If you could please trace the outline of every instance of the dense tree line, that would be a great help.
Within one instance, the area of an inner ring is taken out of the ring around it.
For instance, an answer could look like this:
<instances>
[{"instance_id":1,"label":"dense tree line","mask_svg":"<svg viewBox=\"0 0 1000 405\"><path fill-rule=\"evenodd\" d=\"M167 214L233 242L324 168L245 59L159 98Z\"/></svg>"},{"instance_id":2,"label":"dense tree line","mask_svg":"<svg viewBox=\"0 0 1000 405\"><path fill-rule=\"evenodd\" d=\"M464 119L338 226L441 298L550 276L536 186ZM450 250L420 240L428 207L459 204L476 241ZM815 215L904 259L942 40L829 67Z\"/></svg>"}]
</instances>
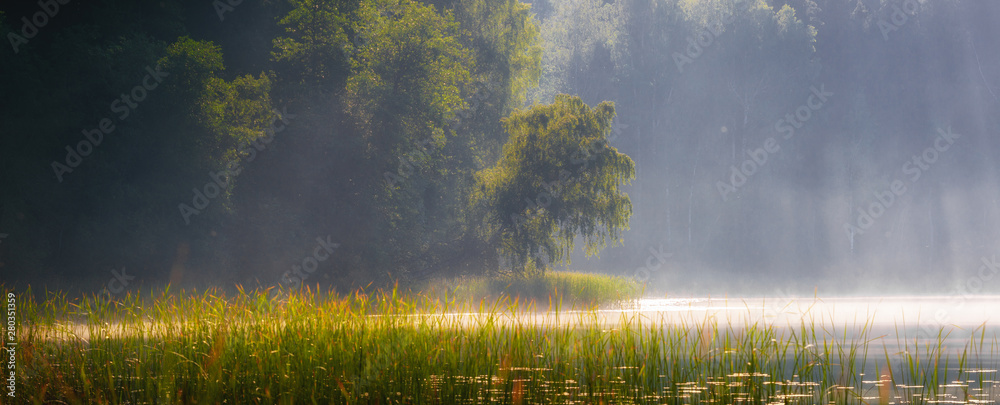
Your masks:
<instances>
[{"instance_id":1,"label":"dense tree line","mask_svg":"<svg viewBox=\"0 0 1000 405\"><path fill-rule=\"evenodd\" d=\"M985 228L944 229L941 222L974 223L972 213L957 219L941 197L952 169L966 178L988 179L998 144L988 141L995 128L1000 56L989 41L997 36L995 5L962 0L538 0L529 5L513 0L311 0L43 2L0 6L0 132L0 271L5 279L102 280L120 267L148 282L221 280L270 285L308 280L338 285L545 265L570 259L575 235L586 234L588 251L625 240L625 248L610 250L600 266L630 269L641 266L648 248L666 245L681 269L718 269L752 275L763 271L823 277L829 269L894 267L889 276L903 278L907 267L947 262L961 251L973 255L995 239ZM855 235L845 233L913 153L907 145L930 143L948 126L964 136L969 156L925 176L921 192L907 195L909 208ZM965 211L981 213L986 224L1000 218L994 206L973 204ZM528 159L536 148L551 150L557 145L580 147ZM644 220L626 228L632 211ZM588 173L588 162L608 170ZM933 246L903 258L915 246Z\"/></svg>"},{"instance_id":2,"label":"dense tree line","mask_svg":"<svg viewBox=\"0 0 1000 405\"><path fill-rule=\"evenodd\" d=\"M427 4L411 1L347 1L293 0L286 2L141 2L113 1L55 4L56 11L27 43L2 47L3 135L0 222L8 237L0 247L5 280L50 273L68 282L108 275L108 269L122 267L150 282L216 279L277 284L284 272L311 255L318 238L338 246L314 280L341 285L402 276L435 268L484 271L493 257L469 226L465 205L475 172L494 161L505 138L499 119L523 103L524 91L538 81L537 29L525 4L503 0ZM39 3L4 7L2 33L21 34L21 17L43 12Z\"/></svg>"},{"instance_id":3,"label":"dense tree line","mask_svg":"<svg viewBox=\"0 0 1000 405\"><path fill-rule=\"evenodd\" d=\"M539 31L528 6L513 0L487 0L423 3L411 0L291 0L287 2L163 2L153 5L111 0L89 4L36 3L40 9L11 7L0 16L12 47L3 49L4 99L0 224L11 237L0 252L5 280L40 280L68 285L115 276L114 291L123 284L158 283L234 282L292 286L314 282L344 286L445 274L523 271L530 250L504 250L498 237L510 224L484 229L482 215L518 215L526 208L472 202L473 191L487 186L477 173L493 169L509 136L502 119L524 103L527 90L536 86L540 73ZM605 237L587 218L598 214L614 237L628 221L627 197L614 188L632 175L618 166L605 176L600 159L591 163L589 175L602 176L611 214L584 205L564 212L580 217L561 234L562 239L583 232ZM600 140L607 136L614 106L604 103L598 125L552 136L537 128L547 145L581 146L595 155L616 157L615 165L627 165L631 161ZM566 96L574 111L537 110L559 120L589 119L580 99ZM516 177L505 187L534 187L533 179ZM536 235L527 245L545 245L553 235ZM21 29L6 15L27 16ZM500 254L516 260L501 267Z\"/></svg>"}]
</instances>

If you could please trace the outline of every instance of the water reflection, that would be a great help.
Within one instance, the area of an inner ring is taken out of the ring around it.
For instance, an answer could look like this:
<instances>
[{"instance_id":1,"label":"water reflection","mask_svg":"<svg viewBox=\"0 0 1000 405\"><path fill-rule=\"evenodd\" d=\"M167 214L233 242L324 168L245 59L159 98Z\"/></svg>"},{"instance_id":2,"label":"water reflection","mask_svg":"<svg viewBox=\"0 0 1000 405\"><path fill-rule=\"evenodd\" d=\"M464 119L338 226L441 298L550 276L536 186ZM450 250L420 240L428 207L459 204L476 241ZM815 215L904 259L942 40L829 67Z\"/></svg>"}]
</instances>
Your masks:
<instances>
[{"instance_id":1,"label":"water reflection","mask_svg":"<svg viewBox=\"0 0 1000 405\"><path fill-rule=\"evenodd\" d=\"M801 320L822 321L832 324L868 322L874 325L887 326L937 327L952 325L958 327L976 327L985 324L1000 324L1000 296L972 296L906 296L884 297L811 297L755 298L646 298L620 303L614 308L602 308L599 312L628 312L665 314L667 319L676 318L680 320L709 316L720 320L767 321L778 325L790 322L797 323Z\"/></svg>"}]
</instances>

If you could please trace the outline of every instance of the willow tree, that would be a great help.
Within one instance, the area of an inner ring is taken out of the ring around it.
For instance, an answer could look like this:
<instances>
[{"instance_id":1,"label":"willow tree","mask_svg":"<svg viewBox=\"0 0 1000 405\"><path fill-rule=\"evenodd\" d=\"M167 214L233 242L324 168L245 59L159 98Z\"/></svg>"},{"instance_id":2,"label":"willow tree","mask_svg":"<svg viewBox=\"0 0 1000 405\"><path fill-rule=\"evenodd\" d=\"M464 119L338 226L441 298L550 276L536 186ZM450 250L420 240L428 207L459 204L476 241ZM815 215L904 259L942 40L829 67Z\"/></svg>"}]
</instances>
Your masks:
<instances>
[{"instance_id":1,"label":"willow tree","mask_svg":"<svg viewBox=\"0 0 1000 405\"><path fill-rule=\"evenodd\" d=\"M477 186L472 198L473 207L482 210L484 221L482 231L489 242L498 248L498 253L515 272L546 269L548 262L568 263L577 236L583 237L587 256L593 255L606 246L609 238L614 246L621 242L621 231L627 229L632 207L629 197L619 188L634 179L634 161L608 144L612 121L616 114L613 103L606 101L591 109L579 97L562 94L555 97L554 103L514 112L502 122L510 136L496 165L477 173Z\"/></svg>"}]
</instances>

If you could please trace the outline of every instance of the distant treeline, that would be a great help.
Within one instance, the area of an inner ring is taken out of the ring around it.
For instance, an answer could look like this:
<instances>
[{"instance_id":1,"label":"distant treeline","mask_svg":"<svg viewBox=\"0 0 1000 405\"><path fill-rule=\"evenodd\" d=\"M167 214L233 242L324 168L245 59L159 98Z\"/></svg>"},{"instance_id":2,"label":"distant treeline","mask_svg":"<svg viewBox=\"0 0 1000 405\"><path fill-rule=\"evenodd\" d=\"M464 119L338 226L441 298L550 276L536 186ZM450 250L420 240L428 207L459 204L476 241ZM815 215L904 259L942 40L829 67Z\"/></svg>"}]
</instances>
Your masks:
<instances>
[{"instance_id":1,"label":"distant treeline","mask_svg":"<svg viewBox=\"0 0 1000 405\"><path fill-rule=\"evenodd\" d=\"M620 269L629 275L646 273L672 288L694 288L706 291L748 291L766 294L797 284L810 294L816 284L830 288L912 291L914 286L940 291L976 278L982 259L1000 253L1000 185L997 181L1000 151L1000 47L999 3L964 0L537 0L531 9L540 15L544 74L528 98L544 102L555 93L579 94L586 103L614 100L622 133L613 145L636 161L636 180L629 191L634 210L631 230L624 235L626 247L603 252L600 261L584 264L596 270ZM649 266L650 251L673 253L667 264Z\"/></svg>"}]
</instances>

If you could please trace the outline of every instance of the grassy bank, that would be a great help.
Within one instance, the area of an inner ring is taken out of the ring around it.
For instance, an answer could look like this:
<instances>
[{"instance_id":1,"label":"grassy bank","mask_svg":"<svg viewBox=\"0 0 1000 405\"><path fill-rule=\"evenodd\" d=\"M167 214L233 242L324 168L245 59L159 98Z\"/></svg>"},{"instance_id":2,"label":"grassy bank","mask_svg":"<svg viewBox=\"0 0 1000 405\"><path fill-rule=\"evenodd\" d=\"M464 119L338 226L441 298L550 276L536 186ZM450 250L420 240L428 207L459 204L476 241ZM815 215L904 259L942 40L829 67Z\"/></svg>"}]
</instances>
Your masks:
<instances>
[{"instance_id":1,"label":"grassy bank","mask_svg":"<svg viewBox=\"0 0 1000 405\"><path fill-rule=\"evenodd\" d=\"M628 278L601 274L550 271L543 274L520 276L511 275L492 277L479 276L432 280L423 285L421 294L442 299L453 300L460 303L474 303L481 300L494 301L507 297L514 301L535 303L539 306L545 307L550 303L561 303L562 306L579 308L612 303L623 300L638 298L642 291L639 283Z\"/></svg>"},{"instance_id":2,"label":"grassy bank","mask_svg":"<svg viewBox=\"0 0 1000 405\"><path fill-rule=\"evenodd\" d=\"M852 339L814 323L783 330L766 324L720 325L710 318L685 324L666 324L634 314L625 314L609 325L598 320L598 311L559 312L559 317L531 318L527 308L507 298L471 306L390 291L337 296L308 290L286 293L272 290L227 296L221 293L161 293L154 296L127 296L119 302L86 299L69 301L57 295L41 303L19 302L18 403L2 396L2 403L118 404L123 403L199 404L398 403L489 403L508 404L577 403L877 403L899 397L916 404L935 399L942 385L958 381L967 395L997 395L996 370L984 370L977 360L998 354L996 338L984 335L971 339L959 353L948 353L939 345L907 346L904 357L882 352L878 337L866 335L867 325L862 325L860 338ZM957 370L938 366L956 354L962 359ZM861 376L868 360L877 365L875 375Z\"/></svg>"}]
</instances>

